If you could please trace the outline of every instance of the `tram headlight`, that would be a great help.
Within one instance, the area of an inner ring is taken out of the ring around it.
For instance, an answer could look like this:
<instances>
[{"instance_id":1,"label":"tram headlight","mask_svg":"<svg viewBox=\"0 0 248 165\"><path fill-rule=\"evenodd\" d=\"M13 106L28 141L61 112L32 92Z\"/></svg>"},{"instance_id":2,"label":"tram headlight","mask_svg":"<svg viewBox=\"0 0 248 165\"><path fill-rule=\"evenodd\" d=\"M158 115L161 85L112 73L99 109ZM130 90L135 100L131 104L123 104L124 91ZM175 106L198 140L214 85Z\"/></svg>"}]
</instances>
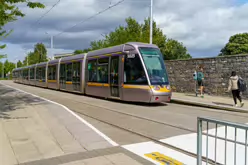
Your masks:
<instances>
[{"instance_id":1,"label":"tram headlight","mask_svg":"<svg viewBox=\"0 0 248 165\"><path fill-rule=\"evenodd\" d=\"M166 85L166 89L168 90L172 90L171 89L170 85Z\"/></svg>"},{"instance_id":2,"label":"tram headlight","mask_svg":"<svg viewBox=\"0 0 248 165\"><path fill-rule=\"evenodd\" d=\"M154 86L154 90L160 90L160 87L158 86Z\"/></svg>"}]
</instances>

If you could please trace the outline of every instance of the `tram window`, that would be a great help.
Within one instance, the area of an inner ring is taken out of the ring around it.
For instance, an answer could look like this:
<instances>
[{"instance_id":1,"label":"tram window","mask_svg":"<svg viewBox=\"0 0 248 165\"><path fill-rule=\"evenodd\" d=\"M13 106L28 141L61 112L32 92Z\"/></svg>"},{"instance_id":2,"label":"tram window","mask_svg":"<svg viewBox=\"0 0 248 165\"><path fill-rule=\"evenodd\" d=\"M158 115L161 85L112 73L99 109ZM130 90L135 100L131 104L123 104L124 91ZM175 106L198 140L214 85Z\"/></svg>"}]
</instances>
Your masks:
<instances>
[{"instance_id":1,"label":"tram window","mask_svg":"<svg viewBox=\"0 0 248 165\"><path fill-rule=\"evenodd\" d=\"M41 80L44 80L46 75L45 76L46 69L47 68L43 67L41 69Z\"/></svg>"},{"instance_id":2,"label":"tram window","mask_svg":"<svg viewBox=\"0 0 248 165\"><path fill-rule=\"evenodd\" d=\"M51 80L56 80L56 65L52 65L54 66L49 66L48 69L48 79Z\"/></svg>"},{"instance_id":3,"label":"tram window","mask_svg":"<svg viewBox=\"0 0 248 165\"><path fill-rule=\"evenodd\" d=\"M25 69L24 72L24 79L28 79L28 69Z\"/></svg>"},{"instance_id":4,"label":"tram window","mask_svg":"<svg viewBox=\"0 0 248 165\"><path fill-rule=\"evenodd\" d=\"M30 71L30 79L34 79L34 68L31 68Z\"/></svg>"},{"instance_id":5,"label":"tram window","mask_svg":"<svg viewBox=\"0 0 248 165\"><path fill-rule=\"evenodd\" d=\"M40 78L39 73L40 75L40 68L36 68L36 80L39 80Z\"/></svg>"},{"instance_id":6,"label":"tram window","mask_svg":"<svg viewBox=\"0 0 248 165\"><path fill-rule=\"evenodd\" d=\"M108 83L108 66L109 58L100 58L102 59L98 59L97 74L97 82L102 83Z\"/></svg>"},{"instance_id":7,"label":"tram window","mask_svg":"<svg viewBox=\"0 0 248 165\"><path fill-rule=\"evenodd\" d=\"M148 85L148 83L147 79L145 75L144 69L142 65L141 61L138 55L139 54L134 54L136 55L131 57L133 58L128 58L127 55L125 56L124 67L124 84L135 84L144 85Z\"/></svg>"},{"instance_id":8,"label":"tram window","mask_svg":"<svg viewBox=\"0 0 248 165\"><path fill-rule=\"evenodd\" d=\"M98 67L97 72L98 70L97 78L97 82L102 83L108 83L108 64L106 65L107 64L103 65L98 65Z\"/></svg>"},{"instance_id":9,"label":"tram window","mask_svg":"<svg viewBox=\"0 0 248 165\"><path fill-rule=\"evenodd\" d=\"M109 62L109 58L101 58L99 59L98 60L98 64L107 64L107 66Z\"/></svg>"},{"instance_id":10,"label":"tram window","mask_svg":"<svg viewBox=\"0 0 248 165\"><path fill-rule=\"evenodd\" d=\"M65 64L61 64L60 67L60 80L64 80L65 78Z\"/></svg>"},{"instance_id":11,"label":"tram window","mask_svg":"<svg viewBox=\"0 0 248 165\"><path fill-rule=\"evenodd\" d=\"M72 63L68 63L70 64L66 64L66 81L72 81Z\"/></svg>"},{"instance_id":12,"label":"tram window","mask_svg":"<svg viewBox=\"0 0 248 165\"><path fill-rule=\"evenodd\" d=\"M80 62L74 62L73 65L73 77L80 77Z\"/></svg>"},{"instance_id":13,"label":"tram window","mask_svg":"<svg viewBox=\"0 0 248 165\"><path fill-rule=\"evenodd\" d=\"M96 60L92 60L88 61L88 74L89 72L88 77L88 82L97 82L97 73L96 68L97 70L96 65L97 67L96 62L98 60L94 59Z\"/></svg>"}]
</instances>

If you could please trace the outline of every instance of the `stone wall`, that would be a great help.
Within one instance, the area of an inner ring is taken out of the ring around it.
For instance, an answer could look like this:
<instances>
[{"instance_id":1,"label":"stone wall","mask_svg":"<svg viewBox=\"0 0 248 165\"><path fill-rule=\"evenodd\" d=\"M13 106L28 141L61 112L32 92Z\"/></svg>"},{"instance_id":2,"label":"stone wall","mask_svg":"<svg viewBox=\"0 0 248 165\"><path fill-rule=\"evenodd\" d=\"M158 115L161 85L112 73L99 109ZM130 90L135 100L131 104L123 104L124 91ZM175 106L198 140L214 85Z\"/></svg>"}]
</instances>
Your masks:
<instances>
[{"instance_id":1,"label":"stone wall","mask_svg":"<svg viewBox=\"0 0 248 165\"><path fill-rule=\"evenodd\" d=\"M193 79L193 74L196 69L199 65L203 65L204 69L205 82L205 93L212 95L226 96L231 94L224 93L227 89L228 85L228 81L232 71L236 71L238 75L245 79L248 85L248 55L238 55L236 56L215 57L213 58L202 58L186 60L173 60L165 61L166 66L168 71L169 77L173 91L178 92L191 92L191 93L195 92L195 82ZM247 91L242 94L245 98L248 98L248 91Z\"/></svg>"}]
</instances>

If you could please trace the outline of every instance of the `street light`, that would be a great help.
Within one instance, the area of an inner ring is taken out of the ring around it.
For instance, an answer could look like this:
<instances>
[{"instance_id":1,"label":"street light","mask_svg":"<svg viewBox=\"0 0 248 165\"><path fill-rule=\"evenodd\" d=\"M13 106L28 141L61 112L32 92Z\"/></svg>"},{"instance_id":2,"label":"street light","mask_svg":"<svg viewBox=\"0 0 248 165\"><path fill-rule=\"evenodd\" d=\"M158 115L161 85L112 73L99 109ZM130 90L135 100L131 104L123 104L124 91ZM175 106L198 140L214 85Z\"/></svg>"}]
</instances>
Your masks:
<instances>
[{"instance_id":1,"label":"street light","mask_svg":"<svg viewBox=\"0 0 248 165\"><path fill-rule=\"evenodd\" d=\"M150 11L150 44L152 44L153 34L153 0L151 0Z\"/></svg>"},{"instance_id":2,"label":"street light","mask_svg":"<svg viewBox=\"0 0 248 165\"><path fill-rule=\"evenodd\" d=\"M51 42L50 40L51 52L51 58L53 61L53 35L51 35L47 32L44 32L48 35L50 35L50 38Z\"/></svg>"},{"instance_id":3,"label":"street light","mask_svg":"<svg viewBox=\"0 0 248 165\"><path fill-rule=\"evenodd\" d=\"M27 58L27 65L28 67L29 59L29 54L28 54L26 49L25 48L21 48L25 51L25 54ZM24 58L25 60L25 55Z\"/></svg>"},{"instance_id":4,"label":"street light","mask_svg":"<svg viewBox=\"0 0 248 165\"><path fill-rule=\"evenodd\" d=\"M17 57L19 56L16 56L14 57L15 61L15 65L17 69L18 58Z\"/></svg>"}]
</instances>

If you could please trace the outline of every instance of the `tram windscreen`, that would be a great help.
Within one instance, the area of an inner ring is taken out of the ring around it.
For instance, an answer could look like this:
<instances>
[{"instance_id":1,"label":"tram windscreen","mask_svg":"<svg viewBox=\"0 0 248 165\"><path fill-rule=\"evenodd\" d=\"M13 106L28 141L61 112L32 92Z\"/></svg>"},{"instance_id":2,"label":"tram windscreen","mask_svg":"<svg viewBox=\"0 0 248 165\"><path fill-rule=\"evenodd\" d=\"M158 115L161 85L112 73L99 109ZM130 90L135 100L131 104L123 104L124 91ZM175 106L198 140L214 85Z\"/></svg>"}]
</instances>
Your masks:
<instances>
[{"instance_id":1,"label":"tram windscreen","mask_svg":"<svg viewBox=\"0 0 248 165\"><path fill-rule=\"evenodd\" d=\"M155 48L141 47L143 48L139 48L139 50L141 54L147 70L151 84L152 85L167 85L169 84L168 77L162 55L159 49Z\"/></svg>"}]
</instances>

